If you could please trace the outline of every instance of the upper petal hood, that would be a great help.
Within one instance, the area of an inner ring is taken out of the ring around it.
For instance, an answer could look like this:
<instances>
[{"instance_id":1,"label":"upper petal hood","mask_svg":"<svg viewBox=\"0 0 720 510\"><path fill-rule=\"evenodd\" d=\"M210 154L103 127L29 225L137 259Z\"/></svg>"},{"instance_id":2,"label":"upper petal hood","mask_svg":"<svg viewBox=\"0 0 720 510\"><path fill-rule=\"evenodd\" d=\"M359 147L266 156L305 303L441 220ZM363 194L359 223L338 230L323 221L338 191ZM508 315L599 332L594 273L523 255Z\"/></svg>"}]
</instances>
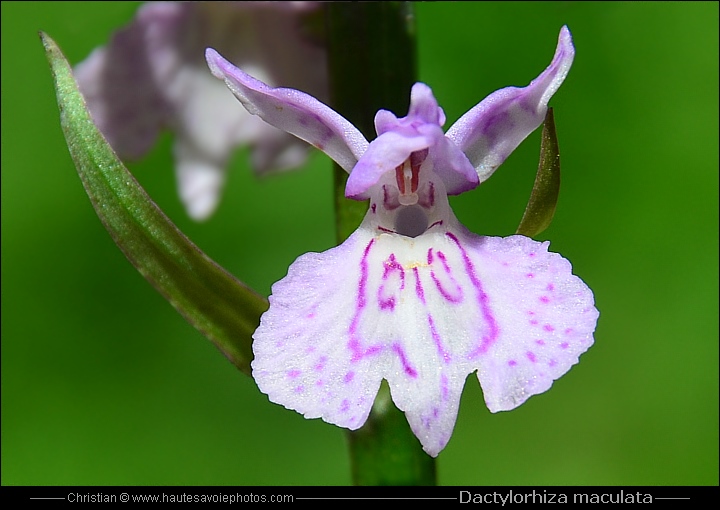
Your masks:
<instances>
[{"instance_id":1,"label":"upper petal hood","mask_svg":"<svg viewBox=\"0 0 720 510\"><path fill-rule=\"evenodd\" d=\"M367 151L358 162L347 182L345 195L350 198L363 200L369 198L371 188L376 185L383 175L401 165L413 152L429 149L428 157L432 162L436 174L442 179L448 194L457 194L474 188L479 182L472 166L462 152L444 135L441 127L445 121L444 112L438 105L429 86L418 82L412 88L409 112L406 117L398 118L389 111L380 110L375 119L376 130L379 136L371 142Z\"/></svg>"}]
</instances>

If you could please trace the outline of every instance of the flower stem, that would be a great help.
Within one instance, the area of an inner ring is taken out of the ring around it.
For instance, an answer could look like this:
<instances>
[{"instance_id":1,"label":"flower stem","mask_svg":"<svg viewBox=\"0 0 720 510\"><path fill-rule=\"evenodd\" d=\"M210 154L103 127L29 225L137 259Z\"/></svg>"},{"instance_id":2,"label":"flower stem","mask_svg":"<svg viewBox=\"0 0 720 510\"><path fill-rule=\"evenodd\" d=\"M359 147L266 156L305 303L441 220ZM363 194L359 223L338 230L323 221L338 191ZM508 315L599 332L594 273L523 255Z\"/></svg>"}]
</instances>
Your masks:
<instances>
[{"instance_id":1,"label":"flower stem","mask_svg":"<svg viewBox=\"0 0 720 510\"><path fill-rule=\"evenodd\" d=\"M380 109L387 109L402 117L408 111L410 90L416 80L415 27L412 6L409 2L331 2L326 5L327 35L332 106L359 129L369 141L375 138L374 115ZM393 405L387 385L384 381L367 422L360 430L348 432L353 480L356 485L432 485L436 483L435 460L422 451L420 444L410 429L404 415ZM348 174L335 164L334 183L337 239L341 243L358 227L367 210L367 203L349 200L343 195Z\"/></svg>"}]
</instances>

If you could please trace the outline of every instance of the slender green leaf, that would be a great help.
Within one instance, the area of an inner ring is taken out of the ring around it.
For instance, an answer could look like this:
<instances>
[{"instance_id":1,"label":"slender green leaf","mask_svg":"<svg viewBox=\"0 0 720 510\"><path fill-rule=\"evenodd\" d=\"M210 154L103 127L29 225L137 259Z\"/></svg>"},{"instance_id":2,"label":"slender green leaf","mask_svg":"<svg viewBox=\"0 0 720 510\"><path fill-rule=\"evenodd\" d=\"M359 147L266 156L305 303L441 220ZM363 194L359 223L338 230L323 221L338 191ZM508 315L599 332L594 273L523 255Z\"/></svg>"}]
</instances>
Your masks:
<instances>
[{"instance_id":1,"label":"slender green leaf","mask_svg":"<svg viewBox=\"0 0 720 510\"><path fill-rule=\"evenodd\" d=\"M74 78L69 64L54 41L46 34L40 33L53 74L60 111L62 129L80 177L97 214L117 245L138 270L178 311L182 316L216 345L225 356L243 372L249 375L252 357L251 336L258 325L260 316L268 307L267 301L231 275L208 257L184 235L176 227L154 203L119 159L92 121Z\"/></svg>"},{"instance_id":2,"label":"slender green leaf","mask_svg":"<svg viewBox=\"0 0 720 510\"><path fill-rule=\"evenodd\" d=\"M530 237L534 237L546 229L550 224L554 215L559 194L560 184L560 158L553 112L552 108L548 108L543 126L539 166L532 192L522 219L516 233Z\"/></svg>"}]
</instances>

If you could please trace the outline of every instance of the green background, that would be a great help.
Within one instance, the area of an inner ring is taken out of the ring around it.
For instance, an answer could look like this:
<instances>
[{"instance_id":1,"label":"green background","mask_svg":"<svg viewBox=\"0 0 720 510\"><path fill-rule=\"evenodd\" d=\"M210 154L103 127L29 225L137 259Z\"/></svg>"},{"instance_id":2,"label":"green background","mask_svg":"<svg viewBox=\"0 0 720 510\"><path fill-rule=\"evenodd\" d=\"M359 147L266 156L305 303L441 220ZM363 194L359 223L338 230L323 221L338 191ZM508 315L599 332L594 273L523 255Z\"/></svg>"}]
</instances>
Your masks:
<instances>
[{"instance_id":1,"label":"green background","mask_svg":"<svg viewBox=\"0 0 720 510\"><path fill-rule=\"evenodd\" d=\"M510 413L490 414L474 376L467 382L454 435L438 459L439 481L444 484L718 484L718 3L470 3L425 3L417 6L420 78L431 86L450 124L489 93L507 85L525 85L549 64L561 25L570 26L578 53L570 75L553 100L563 162L562 192L554 224L543 235L594 291L600 314L595 346L549 391ZM132 17L137 3L12 3L2 2L2 484L348 484L351 478L343 430L272 404L142 279L112 242L95 215L75 171L62 136L50 74L36 31L47 31L75 64ZM210 221L198 225L187 218L177 199L170 155L171 136L165 135L146 160L129 166L157 203L211 257L265 295L298 255L334 246L330 162L316 153L304 170L257 181L249 171L246 151L237 151L222 206ZM452 200L456 214L473 232L491 235L511 235L522 214L537 167L540 134L536 131L485 185Z\"/></svg>"}]
</instances>

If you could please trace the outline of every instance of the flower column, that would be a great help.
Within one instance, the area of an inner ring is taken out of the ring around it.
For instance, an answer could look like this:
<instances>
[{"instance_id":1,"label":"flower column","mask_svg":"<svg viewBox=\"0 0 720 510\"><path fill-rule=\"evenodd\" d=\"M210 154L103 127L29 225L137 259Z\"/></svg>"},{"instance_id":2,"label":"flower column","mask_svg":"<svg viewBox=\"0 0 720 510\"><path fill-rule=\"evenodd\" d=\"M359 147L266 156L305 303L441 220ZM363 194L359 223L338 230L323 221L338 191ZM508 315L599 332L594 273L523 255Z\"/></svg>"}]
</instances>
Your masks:
<instances>
[{"instance_id":1,"label":"flower column","mask_svg":"<svg viewBox=\"0 0 720 510\"><path fill-rule=\"evenodd\" d=\"M407 2L331 2L326 5L328 52L331 87L331 100L333 108L351 122L370 140L375 137L374 117L376 112L382 108L399 113L408 110L408 91L416 81L415 28L412 6ZM384 381L368 421L360 430L348 432L353 480L356 485L435 485L435 460L423 452L417 439L409 428L406 418L392 403L387 385ZM344 196L348 173L334 164L334 180L337 240L340 244L357 228L367 211L367 203L349 200Z\"/></svg>"}]
</instances>

